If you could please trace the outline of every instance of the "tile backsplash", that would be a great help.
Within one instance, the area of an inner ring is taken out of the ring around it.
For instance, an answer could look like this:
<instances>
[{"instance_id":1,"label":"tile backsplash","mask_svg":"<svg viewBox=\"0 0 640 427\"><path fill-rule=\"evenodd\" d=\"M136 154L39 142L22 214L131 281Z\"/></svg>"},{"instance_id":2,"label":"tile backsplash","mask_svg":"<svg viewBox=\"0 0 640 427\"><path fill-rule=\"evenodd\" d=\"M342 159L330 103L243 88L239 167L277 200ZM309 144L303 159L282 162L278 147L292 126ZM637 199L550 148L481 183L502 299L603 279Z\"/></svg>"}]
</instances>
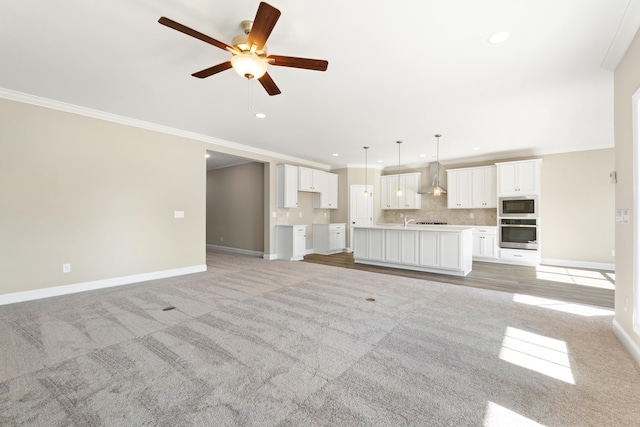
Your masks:
<instances>
[{"instance_id":1,"label":"tile backsplash","mask_svg":"<svg viewBox=\"0 0 640 427\"><path fill-rule=\"evenodd\" d=\"M382 218L377 222L382 223L402 223L404 216L419 222L445 222L450 225L466 225L497 226L497 208L475 209L447 209L447 197L435 197L431 195L423 195L421 203L422 207L420 210L384 210Z\"/></svg>"}]
</instances>

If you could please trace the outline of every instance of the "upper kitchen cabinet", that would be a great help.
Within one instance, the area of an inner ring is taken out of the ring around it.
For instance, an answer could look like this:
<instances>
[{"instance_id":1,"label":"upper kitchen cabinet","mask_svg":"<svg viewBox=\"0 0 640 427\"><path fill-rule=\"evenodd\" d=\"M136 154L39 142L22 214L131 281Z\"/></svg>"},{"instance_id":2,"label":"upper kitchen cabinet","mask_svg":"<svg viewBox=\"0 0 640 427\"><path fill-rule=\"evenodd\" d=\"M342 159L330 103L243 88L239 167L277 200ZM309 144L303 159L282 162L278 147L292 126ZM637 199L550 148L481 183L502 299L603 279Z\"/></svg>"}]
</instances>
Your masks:
<instances>
[{"instance_id":1,"label":"upper kitchen cabinet","mask_svg":"<svg viewBox=\"0 0 640 427\"><path fill-rule=\"evenodd\" d=\"M541 159L528 160L512 162L496 163L497 169L497 180L498 184L497 197L508 196L538 195L540 191L540 173Z\"/></svg>"},{"instance_id":2,"label":"upper kitchen cabinet","mask_svg":"<svg viewBox=\"0 0 640 427\"><path fill-rule=\"evenodd\" d=\"M381 176L381 209L421 209L421 197L418 193L418 189L420 185L421 173L406 173L408 174L390 175ZM402 190L402 195L398 197L397 192L399 188Z\"/></svg>"},{"instance_id":3,"label":"upper kitchen cabinet","mask_svg":"<svg viewBox=\"0 0 640 427\"><path fill-rule=\"evenodd\" d=\"M447 205L448 209L457 209L472 208L472 170L468 168L464 168L462 169L455 169L447 170Z\"/></svg>"},{"instance_id":4,"label":"upper kitchen cabinet","mask_svg":"<svg viewBox=\"0 0 640 427\"><path fill-rule=\"evenodd\" d=\"M277 206L280 208L296 208L298 205L298 167L284 164L277 165L277 183L278 187L277 196Z\"/></svg>"},{"instance_id":5,"label":"upper kitchen cabinet","mask_svg":"<svg viewBox=\"0 0 640 427\"><path fill-rule=\"evenodd\" d=\"M399 175L399 186L403 192L402 196L398 199L400 209L421 209L421 196L418 192L420 185L421 177L421 173L407 173Z\"/></svg>"},{"instance_id":6,"label":"upper kitchen cabinet","mask_svg":"<svg viewBox=\"0 0 640 427\"><path fill-rule=\"evenodd\" d=\"M398 187L398 175L385 175L380 177L381 187L381 195L380 199L381 203L381 209L398 209L398 198L396 194Z\"/></svg>"},{"instance_id":7,"label":"upper kitchen cabinet","mask_svg":"<svg viewBox=\"0 0 640 427\"><path fill-rule=\"evenodd\" d=\"M477 167L472 169L472 208L497 208L497 167L493 165L489 166L483 167Z\"/></svg>"},{"instance_id":8,"label":"upper kitchen cabinet","mask_svg":"<svg viewBox=\"0 0 640 427\"><path fill-rule=\"evenodd\" d=\"M449 209L482 208L497 208L496 183L496 165L478 167L454 169L447 170L447 183L448 191L447 204Z\"/></svg>"},{"instance_id":9,"label":"upper kitchen cabinet","mask_svg":"<svg viewBox=\"0 0 640 427\"><path fill-rule=\"evenodd\" d=\"M321 171L316 171L320 173L320 185L321 191L313 195L313 208L332 209L338 209L338 176L337 174Z\"/></svg>"},{"instance_id":10,"label":"upper kitchen cabinet","mask_svg":"<svg viewBox=\"0 0 640 427\"><path fill-rule=\"evenodd\" d=\"M322 189L322 177L323 171L309 168L305 167L299 167L298 184L298 191L311 192L315 192L319 193Z\"/></svg>"}]
</instances>

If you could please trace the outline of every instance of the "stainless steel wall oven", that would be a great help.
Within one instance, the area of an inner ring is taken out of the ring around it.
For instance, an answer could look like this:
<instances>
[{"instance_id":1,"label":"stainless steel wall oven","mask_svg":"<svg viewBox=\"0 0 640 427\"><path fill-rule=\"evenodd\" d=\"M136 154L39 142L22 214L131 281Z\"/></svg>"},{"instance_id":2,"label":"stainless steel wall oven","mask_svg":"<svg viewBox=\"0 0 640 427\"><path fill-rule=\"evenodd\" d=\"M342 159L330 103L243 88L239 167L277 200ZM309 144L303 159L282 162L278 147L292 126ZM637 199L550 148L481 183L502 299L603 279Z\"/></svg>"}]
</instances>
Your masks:
<instances>
[{"instance_id":1,"label":"stainless steel wall oven","mask_svg":"<svg viewBox=\"0 0 640 427\"><path fill-rule=\"evenodd\" d=\"M538 249L538 230L537 219L533 218L501 218L499 228L499 238L501 248L536 250Z\"/></svg>"}]
</instances>

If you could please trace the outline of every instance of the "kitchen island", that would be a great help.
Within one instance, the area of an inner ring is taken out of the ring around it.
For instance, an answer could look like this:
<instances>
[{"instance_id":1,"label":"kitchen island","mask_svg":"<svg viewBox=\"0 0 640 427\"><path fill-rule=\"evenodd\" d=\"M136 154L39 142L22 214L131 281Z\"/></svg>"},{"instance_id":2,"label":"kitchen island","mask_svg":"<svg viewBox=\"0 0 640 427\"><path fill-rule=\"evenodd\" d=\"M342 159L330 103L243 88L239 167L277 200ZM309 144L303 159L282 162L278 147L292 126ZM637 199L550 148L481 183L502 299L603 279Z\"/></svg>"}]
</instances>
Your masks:
<instances>
[{"instance_id":1,"label":"kitchen island","mask_svg":"<svg viewBox=\"0 0 640 427\"><path fill-rule=\"evenodd\" d=\"M400 224L383 224L370 227L354 227L354 240L352 244L355 262L380 266L461 276L465 276L471 272L473 244L472 239L473 227L441 225L414 225L404 226Z\"/></svg>"}]
</instances>

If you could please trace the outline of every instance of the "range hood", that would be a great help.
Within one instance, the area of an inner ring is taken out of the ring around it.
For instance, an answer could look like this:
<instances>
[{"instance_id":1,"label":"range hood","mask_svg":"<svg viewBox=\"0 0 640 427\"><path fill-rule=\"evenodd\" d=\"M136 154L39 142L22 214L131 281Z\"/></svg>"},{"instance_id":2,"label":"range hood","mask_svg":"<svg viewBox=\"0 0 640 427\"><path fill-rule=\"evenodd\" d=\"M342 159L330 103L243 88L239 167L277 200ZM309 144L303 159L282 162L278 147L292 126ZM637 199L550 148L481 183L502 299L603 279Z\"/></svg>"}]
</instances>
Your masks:
<instances>
[{"instance_id":1,"label":"range hood","mask_svg":"<svg viewBox=\"0 0 640 427\"><path fill-rule=\"evenodd\" d=\"M418 194L434 194L434 191L438 186L441 190L441 194L446 194L446 189L440 186L439 179L439 162L431 162L428 167L428 181L429 185L425 187L421 187L418 192Z\"/></svg>"}]
</instances>

